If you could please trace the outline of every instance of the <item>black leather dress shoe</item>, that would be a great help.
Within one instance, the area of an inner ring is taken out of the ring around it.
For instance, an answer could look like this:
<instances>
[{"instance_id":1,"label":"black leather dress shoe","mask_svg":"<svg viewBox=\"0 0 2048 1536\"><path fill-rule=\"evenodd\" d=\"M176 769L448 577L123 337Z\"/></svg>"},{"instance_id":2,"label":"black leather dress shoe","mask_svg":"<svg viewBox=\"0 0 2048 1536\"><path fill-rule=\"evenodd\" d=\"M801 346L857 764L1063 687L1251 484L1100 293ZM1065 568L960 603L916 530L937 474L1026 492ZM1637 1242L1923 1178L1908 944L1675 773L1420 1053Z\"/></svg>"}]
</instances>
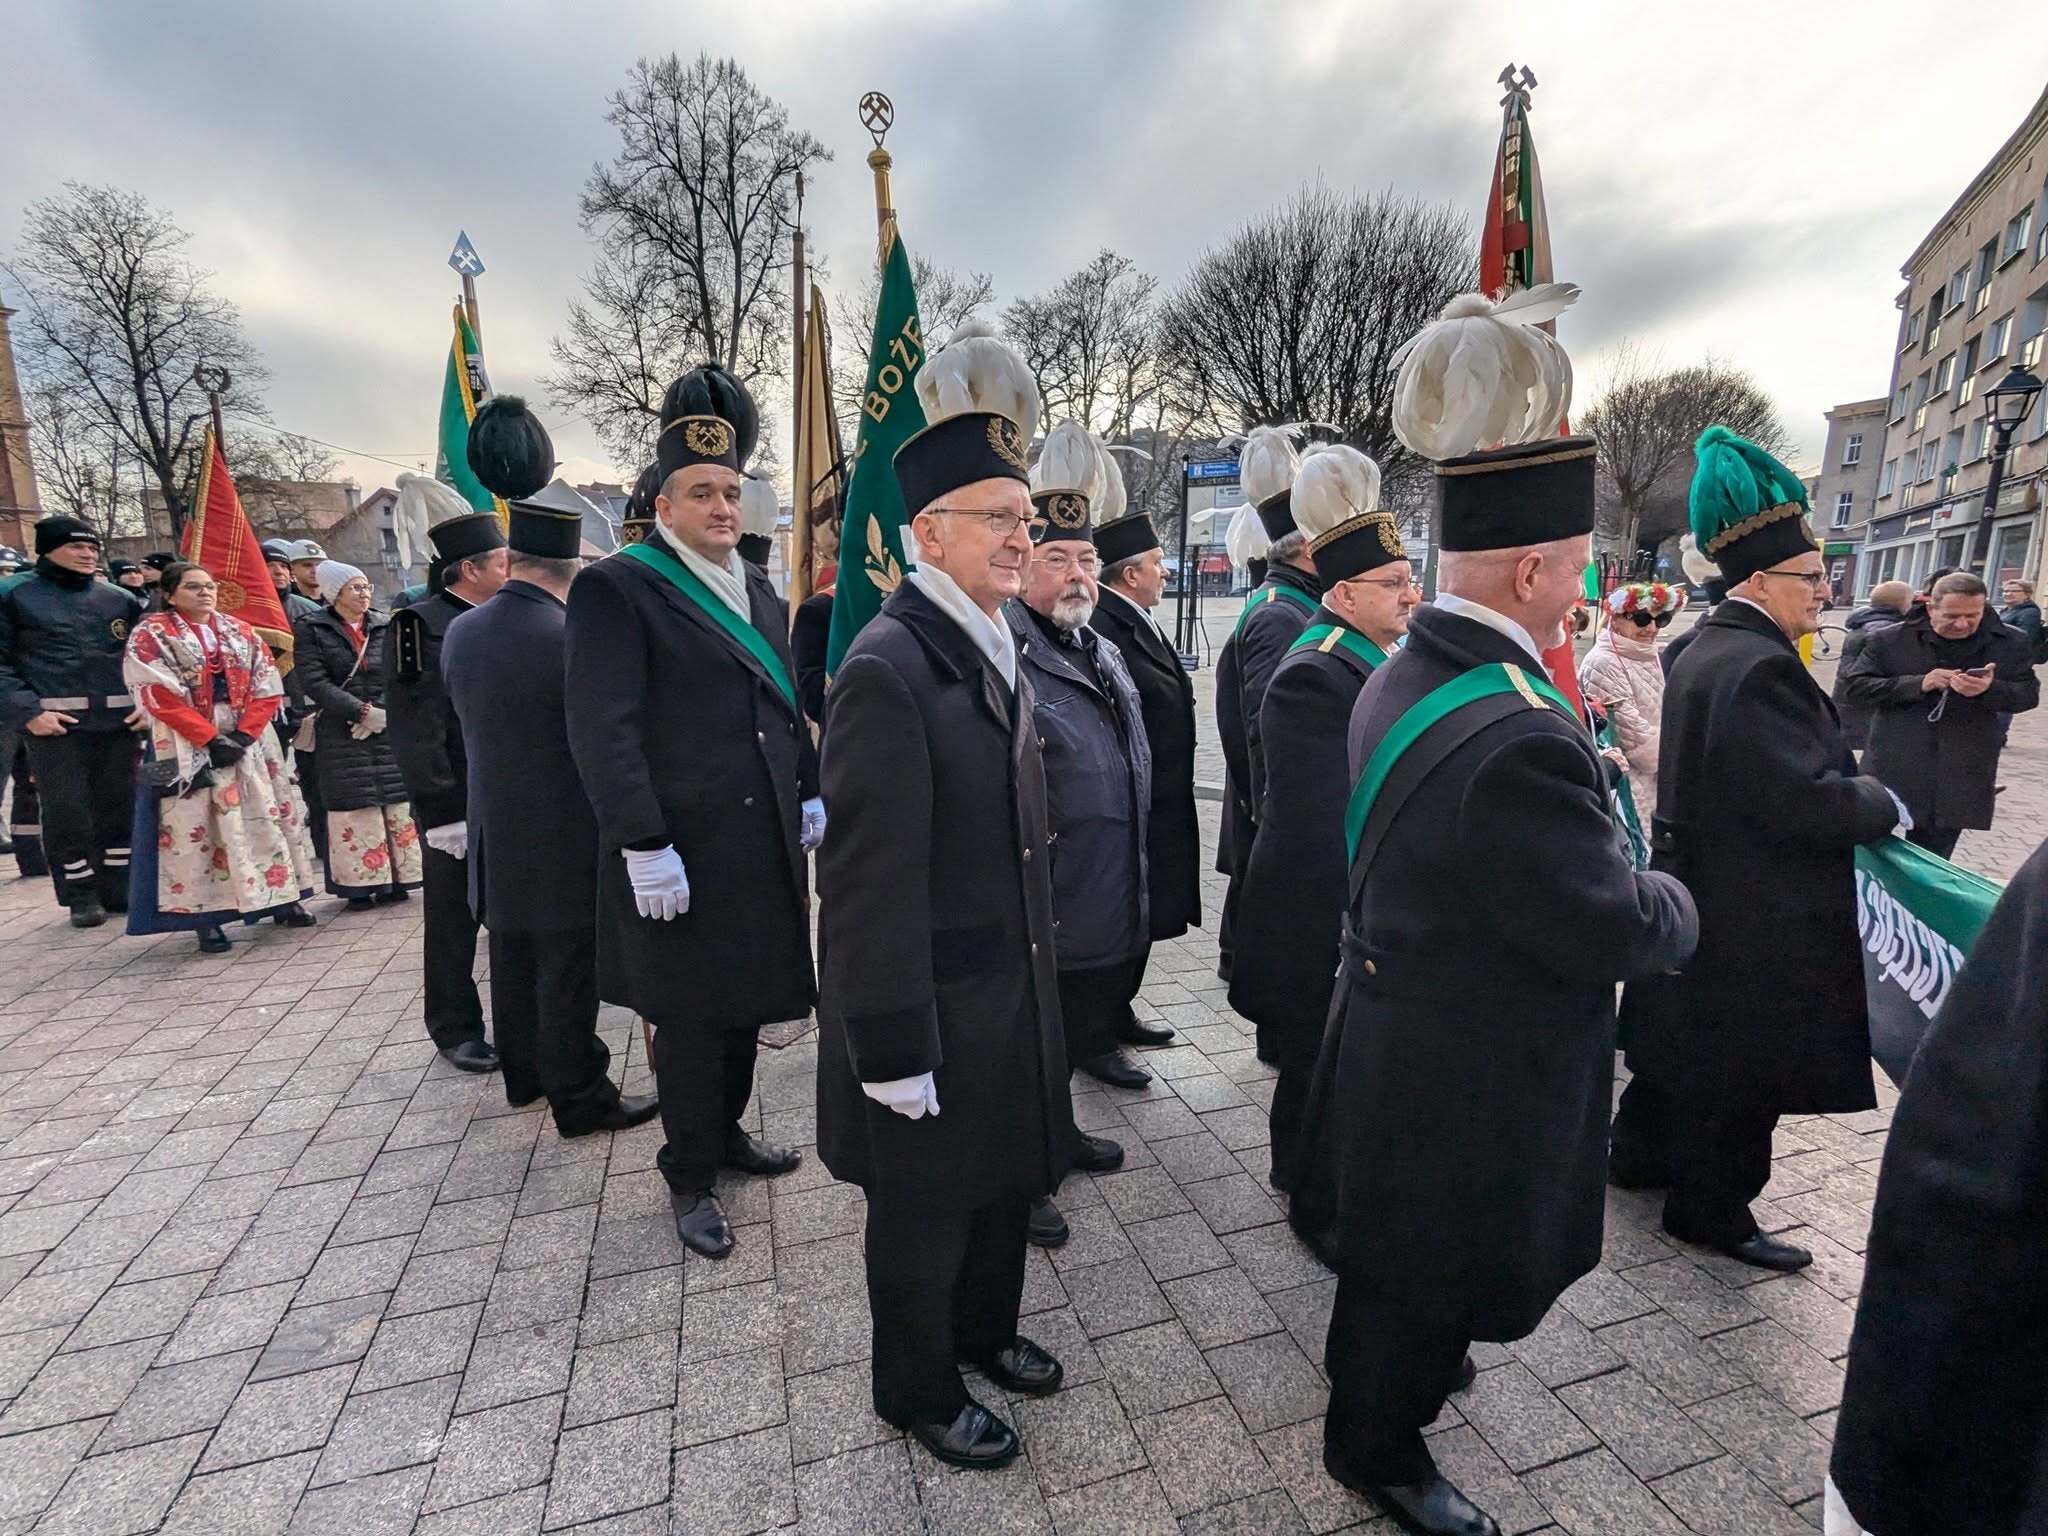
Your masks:
<instances>
[{"instance_id":1,"label":"black leather dress shoe","mask_svg":"<svg viewBox=\"0 0 2048 1536\"><path fill-rule=\"evenodd\" d=\"M1012 1346L979 1363L981 1372L1005 1391L1032 1396L1048 1395L1058 1390L1064 1379L1063 1367L1049 1352L1029 1339L1020 1336Z\"/></svg>"},{"instance_id":2,"label":"black leather dress shoe","mask_svg":"<svg viewBox=\"0 0 2048 1536\"><path fill-rule=\"evenodd\" d=\"M742 1131L728 1137L722 1160L722 1165L750 1174L766 1176L778 1176L794 1171L802 1162L800 1151L764 1143Z\"/></svg>"},{"instance_id":3,"label":"black leather dress shoe","mask_svg":"<svg viewBox=\"0 0 2048 1536\"><path fill-rule=\"evenodd\" d=\"M198 948L201 953L212 954L228 953L232 947L231 940L221 927L214 926L198 930Z\"/></svg>"},{"instance_id":4,"label":"black leather dress shoe","mask_svg":"<svg viewBox=\"0 0 2048 1536\"><path fill-rule=\"evenodd\" d=\"M655 1095L639 1096L621 1095L587 1123L560 1129L566 1139L605 1131L621 1131L643 1123L659 1113L659 1100Z\"/></svg>"},{"instance_id":5,"label":"black leather dress shoe","mask_svg":"<svg viewBox=\"0 0 2048 1536\"><path fill-rule=\"evenodd\" d=\"M690 1195L670 1190L670 1200L678 1235L686 1247L708 1259L720 1260L729 1255L734 1245L733 1232L719 1201L709 1189Z\"/></svg>"},{"instance_id":6,"label":"black leather dress shoe","mask_svg":"<svg viewBox=\"0 0 2048 1536\"><path fill-rule=\"evenodd\" d=\"M410 892L402 887L381 889L370 898L374 905L386 905L410 901Z\"/></svg>"},{"instance_id":7,"label":"black leather dress shoe","mask_svg":"<svg viewBox=\"0 0 2048 1536\"><path fill-rule=\"evenodd\" d=\"M1143 1089L1153 1080L1150 1073L1132 1063L1118 1051L1113 1050L1079 1063L1080 1069L1088 1075L1107 1084L1128 1089Z\"/></svg>"},{"instance_id":8,"label":"black leather dress shoe","mask_svg":"<svg viewBox=\"0 0 2048 1536\"><path fill-rule=\"evenodd\" d=\"M107 914L97 897L88 896L70 903L69 919L71 927L83 929L96 927L105 924Z\"/></svg>"},{"instance_id":9,"label":"black leather dress shoe","mask_svg":"<svg viewBox=\"0 0 2048 1536\"><path fill-rule=\"evenodd\" d=\"M1331 1477L1347 1488L1378 1498L1402 1529L1423 1536L1502 1536L1499 1525L1464 1496L1456 1486L1440 1475L1421 1483L1394 1485L1377 1484L1363 1478L1348 1466L1336 1452L1326 1445L1323 1464Z\"/></svg>"},{"instance_id":10,"label":"black leather dress shoe","mask_svg":"<svg viewBox=\"0 0 2048 1536\"><path fill-rule=\"evenodd\" d=\"M1149 1024L1129 1017L1118 1026L1115 1037L1122 1043L1135 1046L1156 1047L1170 1044L1175 1038L1175 1031L1168 1027Z\"/></svg>"},{"instance_id":11,"label":"black leather dress shoe","mask_svg":"<svg viewBox=\"0 0 2048 1536\"><path fill-rule=\"evenodd\" d=\"M301 902L293 902L274 911L272 915L275 924L282 927L301 928L316 926L317 920L314 915L306 911Z\"/></svg>"},{"instance_id":12,"label":"black leather dress shoe","mask_svg":"<svg viewBox=\"0 0 2048 1536\"><path fill-rule=\"evenodd\" d=\"M1020 1451L1017 1435L1006 1423L980 1404L970 1401L949 1424L914 1423L908 1427L910 1434L936 1458L951 1465L971 1469L996 1469L1011 1463Z\"/></svg>"},{"instance_id":13,"label":"black leather dress shoe","mask_svg":"<svg viewBox=\"0 0 2048 1536\"><path fill-rule=\"evenodd\" d=\"M1069 1241L1070 1231L1067 1223L1053 1202L1048 1198L1034 1202L1030 1211L1027 1226L1027 1239L1031 1244L1044 1248L1058 1247Z\"/></svg>"},{"instance_id":14,"label":"black leather dress shoe","mask_svg":"<svg viewBox=\"0 0 2048 1536\"><path fill-rule=\"evenodd\" d=\"M1454 1392L1462 1392L1470 1389L1476 1380L1477 1366L1472 1356L1468 1352L1463 1359Z\"/></svg>"},{"instance_id":15,"label":"black leather dress shoe","mask_svg":"<svg viewBox=\"0 0 2048 1536\"><path fill-rule=\"evenodd\" d=\"M1103 1173L1120 1168L1126 1159L1124 1149L1116 1141L1077 1132L1077 1148L1072 1165L1077 1169L1092 1173Z\"/></svg>"},{"instance_id":16,"label":"black leather dress shoe","mask_svg":"<svg viewBox=\"0 0 2048 1536\"><path fill-rule=\"evenodd\" d=\"M1720 1252L1743 1263L1765 1270L1787 1273L1805 1268L1813 1262L1812 1252L1759 1231L1740 1243L1712 1245Z\"/></svg>"},{"instance_id":17,"label":"black leather dress shoe","mask_svg":"<svg viewBox=\"0 0 2048 1536\"><path fill-rule=\"evenodd\" d=\"M482 1039L466 1039L454 1046L442 1049L439 1053L444 1060L459 1070L472 1073L486 1073L497 1070L500 1064L498 1056L492 1046Z\"/></svg>"}]
</instances>

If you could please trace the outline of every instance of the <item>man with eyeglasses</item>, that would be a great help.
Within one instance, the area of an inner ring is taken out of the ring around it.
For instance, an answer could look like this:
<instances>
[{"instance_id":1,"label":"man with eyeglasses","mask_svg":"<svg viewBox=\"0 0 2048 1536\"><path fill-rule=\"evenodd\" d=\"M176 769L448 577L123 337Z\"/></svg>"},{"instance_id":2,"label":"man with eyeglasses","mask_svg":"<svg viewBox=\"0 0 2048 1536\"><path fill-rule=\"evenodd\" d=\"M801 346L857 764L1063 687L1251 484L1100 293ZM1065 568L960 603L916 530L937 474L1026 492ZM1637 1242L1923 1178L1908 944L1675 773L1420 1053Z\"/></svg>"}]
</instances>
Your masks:
<instances>
[{"instance_id":1,"label":"man with eyeglasses","mask_svg":"<svg viewBox=\"0 0 2048 1536\"><path fill-rule=\"evenodd\" d=\"M1716 425L1699 438L1689 507L1698 545L1729 581L1728 599L1706 618L1669 677L1663 709L1652 868L1679 876L1692 892L1699 912L1700 943L1665 1007L1644 1010L1631 1035L1628 1061L1637 1075L1621 1108L1625 1123L1644 1092L1666 1122L1666 1169L1636 1169L1635 1183L1669 1182L1662 1223L1669 1234L1763 1269L1789 1272L1811 1263L1810 1252L1761 1231L1749 1206L1770 1178L1773 1131L1781 1114L1849 1113L1874 1106L1853 858L1855 846L1885 836L1901 819L1901 805L1877 778L1855 775L1834 708L1801 661L1796 641L1817 629L1826 592L1824 560L1807 520L1807 495L1798 478L1765 450ZM1628 1134L1620 1138L1642 1148L1659 1138Z\"/></svg>"}]
</instances>

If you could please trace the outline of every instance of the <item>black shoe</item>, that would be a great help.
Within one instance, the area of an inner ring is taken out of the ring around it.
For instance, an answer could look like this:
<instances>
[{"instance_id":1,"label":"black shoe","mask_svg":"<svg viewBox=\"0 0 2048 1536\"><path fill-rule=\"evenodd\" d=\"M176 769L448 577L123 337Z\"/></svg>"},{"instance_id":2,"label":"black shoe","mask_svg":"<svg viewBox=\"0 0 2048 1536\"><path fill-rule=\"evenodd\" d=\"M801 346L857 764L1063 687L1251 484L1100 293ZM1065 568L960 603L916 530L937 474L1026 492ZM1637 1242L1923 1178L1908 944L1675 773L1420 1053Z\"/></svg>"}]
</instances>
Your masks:
<instances>
[{"instance_id":1,"label":"black shoe","mask_svg":"<svg viewBox=\"0 0 2048 1536\"><path fill-rule=\"evenodd\" d=\"M312 913L307 912L300 902L293 902L275 911L272 915L275 924L282 927L301 928L316 926L317 920Z\"/></svg>"},{"instance_id":2,"label":"black shoe","mask_svg":"<svg viewBox=\"0 0 2048 1536\"><path fill-rule=\"evenodd\" d=\"M1048 1198L1035 1202L1030 1209L1027 1227L1027 1239L1031 1244L1044 1248L1060 1247L1070 1239L1070 1228L1053 1202Z\"/></svg>"},{"instance_id":3,"label":"black shoe","mask_svg":"<svg viewBox=\"0 0 2048 1536\"><path fill-rule=\"evenodd\" d=\"M74 928L87 929L103 925L108 916L97 896L86 896L70 903L70 923Z\"/></svg>"},{"instance_id":4,"label":"black shoe","mask_svg":"<svg viewBox=\"0 0 2048 1536\"><path fill-rule=\"evenodd\" d=\"M794 1171L802 1162L800 1151L765 1143L740 1130L729 1134L721 1161L722 1165L753 1175L778 1176Z\"/></svg>"},{"instance_id":5,"label":"black shoe","mask_svg":"<svg viewBox=\"0 0 2048 1536\"><path fill-rule=\"evenodd\" d=\"M734 1235L719 1200L709 1189L690 1194L670 1190L670 1200L678 1236L687 1248L710 1260L721 1260L730 1254L734 1245Z\"/></svg>"},{"instance_id":6,"label":"black shoe","mask_svg":"<svg viewBox=\"0 0 2048 1536\"><path fill-rule=\"evenodd\" d=\"M232 947L231 941L222 928L216 926L200 929L198 933L198 948L201 953L210 954L228 953Z\"/></svg>"},{"instance_id":7,"label":"black shoe","mask_svg":"<svg viewBox=\"0 0 2048 1536\"><path fill-rule=\"evenodd\" d=\"M1074 1168L1091 1173L1103 1173L1120 1168L1125 1160L1125 1152L1121 1145L1109 1139L1077 1132L1077 1147L1072 1162Z\"/></svg>"},{"instance_id":8,"label":"black shoe","mask_svg":"<svg viewBox=\"0 0 2048 1536\"><path fill-rule=\"evenodd\" d=\"M498 1056L492 1046L480 1038L464 1040L454 1046L441 1049L439 1053L444 1060L459 1070L472 1073L487 1073L497 1070L500 1064Z\"/></svg>"},{"instance_id":9,"label":"black shoe","mask_svg":"<svg viewBox=\"0 0 2048 1536\"><path fill-rule=\"evenodd\" d=\"M564 1138L573 1138L605 1131L621 1131L646 1122L659 1112L659 1099L656 1095L638 1096L620 1095L590 1121L564 1126L557 1122L560 1133Z\"/></svg>"},{"instance_id":10,"label":"black shoe","mask_svg":"<svg viewBox=\"0 0 2048 1536\"><path fill-rule=\"evenodd\" d=\"M1116 1038L1122 1043L1135 1046L1156 1047L1170 1044L1175 1038L1175 1031L1169 1027L1147 1024L1132 1017L1125 1020L1117 1027Z\"/></svg>"},{"instance_id":11,"label":"black shoe","mask_svg":"<svg viewBox=\"0 0 2048 1536\"><path fill-rule=\"evenodd\" d=\"M1153 1080L1150 1073L1128 1061L1119 1051L1112 1050L1079 1063L1080 1069L1088 1075L1109 1085L1129 1089L1143 1089Z\"/></svg>"},{"instance_id":12,"label":"black shoe","mask_svg":"<svg viewBox=\"0 0 2048 1536\"><path fill-rule=\"evenodd\" d=\"M410 900L410 892L402 888L389 888L376 892L370 899L374 905L384 905L404 902Z\"/></svg>"},{"instance_id":13,"label":"black shoe","mask_svg":"<svg viewBox=\"0 0 2048 1536\"><path fill-rule=\"evenodd\" d=\"M1478 1371L1476 1363L1468 1352L1463 1359L1454 1392L1465 1392L1474 1384Z\"/></svg>"},{"instance_id":14,"label":"black shoe","mask_svg":"<svg viewBox=\"0 0 2048 1536\"><path fill-rule=\"evenodd\" d=\"M347 910L354 911L369 911L374 904L372 897L349 897L347 901Z\"/></svg>"},{"instance_id":15,"label":"black shoe","mask_svg":"<svg viewBox=\"0 0 2048 1536\"><path fill-rule=\"evenodd\" d=\"M1674 1222L1667 1208L1662 1224L1665 1232L1681 1241L1710 1249L1754 1267L1787 1274L1812 1264L1812 1253L1802 1248L1773 1238L1754 1228L1746 1237L1736 1239L1717 1236L1691 1228L1683 1221Z\"/></svg>"},{"instance_id":16,"label":"black shoe","mask_svg":"<svg viewBox=\"0 0 2048 1536\"><path fill-rule=\"evenodd\" d=\"M1402 1529L1423 1536L1502 1536L1498 1524L1469 1501L1458 1488L1440 1475L1421 1483L1394 1485L1373 1483L1352 1470L1328 1444L1324 1450L1324 1466L1331 1477L1345 1487L1378 1499Z\"/></svg>"},{"instance_id":17,"label":"black shoe","mask_svg":"<svg viewBox=\"0 0 2048 1536\"><path fill-rule=\"evenodd\" d=\"M1020 1336L1011 1347L997 1352L992 1358L978 1363L982 1373L1005 1391L1029 1396L1045 1396L1057 1391L1063 1382L1063 1367L1050 1353L1029 1339Z\"/></svg>"},{"instance_id":18,"label":"black shoe","mask_svg":"<svg viewBox=\"0 0 2048 1536\"><path fill-rule=\"evenodd\" d=\"M517 1109L528 1107L544 1099L544 1094L537 1088L529 1092L517 1093L508 1084L506 1091L506 1101L510 1107Z\"/></svg>"},{"instance_id":19,"label":"black shoe","mask_svg":"<svg viewBox=\"0 0 2048 1536\"><path fill-rule=\"evenodd\" d=\"M995 1469L1010 1464L1019 1452L1019 1441L1012 1428L977 1402L968 1402L949 1424L915 1423L908 1426L909 1433L937 1459L953 1466L970 1469Z\"/></svg>"}]
</instances>

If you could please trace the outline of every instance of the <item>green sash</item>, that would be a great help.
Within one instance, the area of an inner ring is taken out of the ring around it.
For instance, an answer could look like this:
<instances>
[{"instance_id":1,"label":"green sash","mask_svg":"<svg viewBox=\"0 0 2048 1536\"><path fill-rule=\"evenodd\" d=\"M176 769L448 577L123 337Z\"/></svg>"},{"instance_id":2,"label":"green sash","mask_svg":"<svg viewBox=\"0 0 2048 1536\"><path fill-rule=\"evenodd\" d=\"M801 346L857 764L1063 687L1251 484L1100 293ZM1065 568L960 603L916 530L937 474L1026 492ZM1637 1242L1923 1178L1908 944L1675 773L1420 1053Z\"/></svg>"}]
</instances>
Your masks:
<instances>
[{"instance_id":1,"label":"green sash","mask_svg":"<svg viewBox=\"0 0 2048 1536\"><path fill-rule=\"evenodd\" d=\"M1376 798L1399 758L1432 726L1468 704L1507 693L1519 693L1532 708L1548 703L1584 729L1566 697L1543 675L1512 664L1495 663L1475 668L1441 685L1407 708L1373 750L1349 799L1345 827L1348 859L1355 856Z\"/></svg>"},{"instance_id":2,"label":"green sash","mask_svg":"<svg viewBox=\"0 0 2048 1536\"><path fill-rule=\"evenodd\" d=\"M663 576L746 650L758 662L781 691L793 713L802 719L796 689L780 656L751 622L740 620L672 551L650 539L619 549L618 554L638 561Z\"/></svg>"},{"instance_id":3,"label":"green sash","mask_svg":"<svg viewBox=\"0 0 2048 1536\"><path fill-rule=\"evenodd\" d=\"M1289 653L1312 646L1326 653L1339 645L1374 669L1387 661L1387 654L1367 638L1344 626L1323 623L1310 626L1289 648Z\"/></svg>"},{"instance_id":4,"label":"green sash","mask_svg":"<svg viewBox=\"0 0 2048 1536\"><path fill-rule=\"evenodd\" d=\"M1233 639L1241 628L1253 609L1278 597L1285 597L1313 613L1318 605L1294 588L1283 585L1263 586L1250 595L1233 630Z\"/></svg>"}]
</instances>

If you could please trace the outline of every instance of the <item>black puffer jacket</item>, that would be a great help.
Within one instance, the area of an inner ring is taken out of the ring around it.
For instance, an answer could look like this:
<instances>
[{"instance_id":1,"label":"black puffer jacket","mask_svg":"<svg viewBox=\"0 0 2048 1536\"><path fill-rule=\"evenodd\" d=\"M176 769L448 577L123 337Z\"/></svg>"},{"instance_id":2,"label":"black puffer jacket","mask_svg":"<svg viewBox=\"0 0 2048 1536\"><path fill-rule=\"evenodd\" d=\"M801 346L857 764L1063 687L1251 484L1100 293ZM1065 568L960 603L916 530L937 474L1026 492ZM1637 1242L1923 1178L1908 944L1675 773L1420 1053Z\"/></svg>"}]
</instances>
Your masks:
<instances>
[{"instance_id":1,"label":"black puffer jacket","mask_svg":"<svg viewBox=\"0 0 2048 1536\"><path fill-rule=\"evenodd\" d=\"M340 617L328 607L301 616L294 622L296 671L306 703L318 711L316 756L322 797L327 811L346 811L405 802L408 795L387 730L357 741L348 728L362 717L364 704L384 708L384 651L389 615L372 609L364 619L366 638L360 665Z\"/></svg>"},{"instance_id":2,"label":"black puffer jacket","mask_svg":"<svg viewBox=\"0 0 2048 1536\"><path fill-rule=\"evenodd\" d=\"M1846 683L1851 664L1860 653L1872 632L1903 621L1906 615L1896 609L1878 604L1869 604L1852 612L1845 621L1846 633L1839 656L1832 697L1837 707L1845 743L1853 750L1860 751L1867 748L1872 710L1870 706L1851 699Z\"/></svg>"}]
</instances>

